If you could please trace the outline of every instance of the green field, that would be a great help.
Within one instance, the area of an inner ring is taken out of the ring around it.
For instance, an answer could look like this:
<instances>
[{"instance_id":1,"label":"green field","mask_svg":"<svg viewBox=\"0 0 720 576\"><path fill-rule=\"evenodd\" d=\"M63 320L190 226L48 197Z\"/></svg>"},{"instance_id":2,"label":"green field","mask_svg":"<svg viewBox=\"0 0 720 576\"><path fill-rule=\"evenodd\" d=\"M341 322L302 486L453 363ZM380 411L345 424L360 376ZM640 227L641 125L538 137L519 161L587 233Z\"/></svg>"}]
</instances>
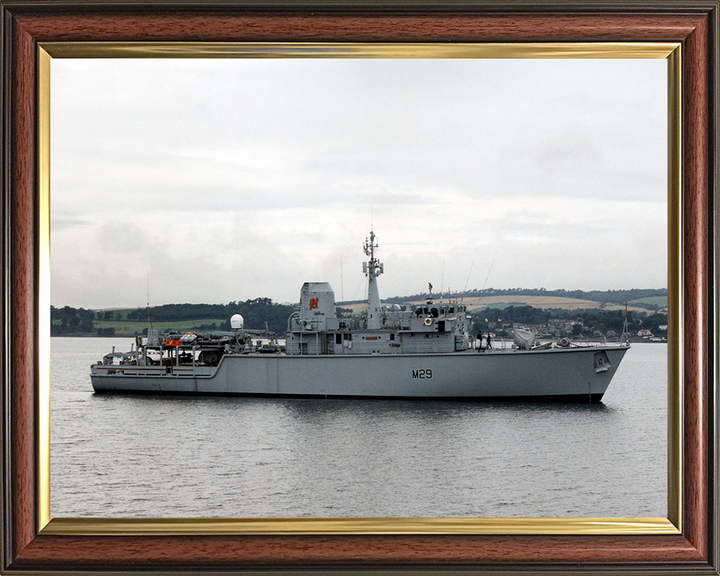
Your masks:
<instances>
[{"instance_id":1,"label":"green field","mask_svg":"<svg viewBox=\"0 0 720 576\"><path fill-rule=\"evenodd\" d=\"M210 318L208 319L202 319L172 322L152 322L153 328L162 333L169 331L173 331L181 333L192 331L197 331L199 326L215 324L220 330L226 319ZM95 330L101 329L112 328L115 330L115 336L133 336L137 333L145 334L148 326L147 321L138 322L126 320L95 320L94 323Z\"/></svg>"},{"instance_id":2,"label":"green field","mask_svg":"<svg viewBox=\"0 0 720 576\"><path fill-rule=\"evenodd\" d=\"M486 304L472 309L473 312L478 312L486 310L503 310L512 306L525 306L525 303L511 302L496 302L494 303Z\"/></svg>"},{"instance_id":3,"label":"green field","mask_svg":"<svg viewBox=\"0 0 720 576\"><path fill-rule=\"evenodd\" d=\"M667 308L667 296L657 296L655 297L650 297L638 299L636 300L628 301L628 305L637 306L641 307L646 304L657 306L660 308Z\"/></svg>"}]
</instances>

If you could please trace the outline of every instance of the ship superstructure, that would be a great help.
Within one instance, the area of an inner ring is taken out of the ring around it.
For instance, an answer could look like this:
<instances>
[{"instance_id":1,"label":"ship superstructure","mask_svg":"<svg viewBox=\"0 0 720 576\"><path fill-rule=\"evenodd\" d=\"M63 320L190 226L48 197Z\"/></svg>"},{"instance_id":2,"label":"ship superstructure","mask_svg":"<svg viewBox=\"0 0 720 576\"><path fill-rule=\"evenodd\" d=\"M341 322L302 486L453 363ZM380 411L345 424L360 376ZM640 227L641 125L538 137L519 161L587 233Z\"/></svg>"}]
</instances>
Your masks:
<instances>
[{"instance_id":1,"label":"ship superstructure","mask_svg":"<svg viewBox=\"0 0 720 576\"><path fill-rule=\"evenodd\" d=\"M472 345L469 333L471 319L462 303L438 303L429 295L424 305L413 308L396 304L381 306L376 278L384 271L384 267L375 256L376 242L372 231L369 240L364 243L364 250L370 259L362 264L368 279L367 311L365 315L342 318L337 316L334 292L327 282L308 282L302 286L299 310L290 317L286 339L286 351L287 355L410 354L447 353L468 350Z\"/></svg>"}]
</instances>

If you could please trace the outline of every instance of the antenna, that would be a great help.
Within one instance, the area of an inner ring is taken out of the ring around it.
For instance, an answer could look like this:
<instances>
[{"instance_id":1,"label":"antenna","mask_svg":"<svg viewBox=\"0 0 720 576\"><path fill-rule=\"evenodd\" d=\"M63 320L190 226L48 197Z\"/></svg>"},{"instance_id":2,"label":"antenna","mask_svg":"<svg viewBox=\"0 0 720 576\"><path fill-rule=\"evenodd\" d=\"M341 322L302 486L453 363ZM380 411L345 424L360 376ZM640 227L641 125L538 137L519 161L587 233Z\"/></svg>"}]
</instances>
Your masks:
<instances>
[{"instance_id":1,"label":"antenna","mask_svg":"<svg viewBox=\"0 0 720 576\"><path fill-rule=\"evenodd\" d=\"M461 298L461 302L463 301L465 292L467 291L467 288L472 270L474 264L475 258L473 258L467 278L465 286Z\"/></svg>"},{"instance_id":2,"label":"antenna","mask_svg":"<svg viewBox=\"0 0 720 576\"><path fill-rule=\"evenodd\" d=\"M489 278L490 273L494 264L495 259L493 259L487 275L486 278L485 282L483 286L483 290L485 289L487 282Z\"/></svg>"},{"instance_id":3,"label":"antenna","mask_svg":"<svg viewBox=\"0 0 720 576\"><path fill-rule=\"evenodd\" d=\"M149 276L149 272L147 275L147 309L148 317L149 329L153 328L151 319L150 308L150 291Z\"/></svg>"},{"instance_id":4,"label":"antenna","mask_svg":"<svg viewBox=\"0 0 720 576\"><path fill-rule=\"evenodd\" d=\"M628 342L629 342L629 338L628 315L628 309L627 302L625 302L625 318L623 328L623 332L621 336L621 343Z\"/></svg>"},{"instance_id":5,"label":"antenna","mask_svg":"<svg viewBox=\"0 0 720 576\"><path fill-rule=\"evenodd\" d=\"M446 256L443 256L443 262L441 278L440 293L440 302L442 303L443 290L444 280L445 257Z\"/></svg>"},{"instance_id":6,"label":"antenna","mask_svg":"<svg viewBox=\"0 0 720 576\"><path fill-rule=\"evenodd\" d=\"M344 297L343 280L343 274L342 259L342 255L340 255L340 264L341 284L341 301L344 301Z\"/></svg>"}]
</instances>

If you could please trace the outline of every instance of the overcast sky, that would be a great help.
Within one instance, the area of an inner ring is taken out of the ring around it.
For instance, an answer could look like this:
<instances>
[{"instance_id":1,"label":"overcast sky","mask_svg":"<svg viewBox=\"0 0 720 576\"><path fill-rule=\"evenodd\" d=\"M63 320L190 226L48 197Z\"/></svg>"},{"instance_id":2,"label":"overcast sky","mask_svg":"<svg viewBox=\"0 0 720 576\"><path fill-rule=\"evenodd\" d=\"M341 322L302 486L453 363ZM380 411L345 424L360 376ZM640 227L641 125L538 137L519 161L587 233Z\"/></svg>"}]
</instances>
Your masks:
<instances>
[{"instance_id":1,"label":"overcast sky","mask_svg":"<svg viewBox=\"0 0 720 576\"><path fill-rule=\"evenodd\" d=\"M53 59L51 71L51 256L53 305L92 308L145 306L149 280L151 305L178 302L222 303L264 296L280 302L297 302L303 281L330 281L338 301L365 298L362 243L373 226L386 272L379 280L380 297L425 292L430 281L436 290L482 288L613 289L666 287L667 142L666 60L567 60L231 59L201 60Z\"/></svg>"}]
</instances>

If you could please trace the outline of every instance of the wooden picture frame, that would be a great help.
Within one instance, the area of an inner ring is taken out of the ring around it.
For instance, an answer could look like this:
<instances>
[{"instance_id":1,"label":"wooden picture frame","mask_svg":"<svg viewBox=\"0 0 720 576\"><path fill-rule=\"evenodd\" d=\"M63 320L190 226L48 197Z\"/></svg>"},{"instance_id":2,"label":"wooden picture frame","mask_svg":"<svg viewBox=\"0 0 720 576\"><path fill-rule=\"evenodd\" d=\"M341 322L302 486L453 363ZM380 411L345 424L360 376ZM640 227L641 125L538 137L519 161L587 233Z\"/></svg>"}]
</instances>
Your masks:
<instances>
[{"instance_id":1,"label":"wooden picture frame","mask_svg":"<svg viewBox=\"0 0 720 576\"><path fill-rule=\"evenodd\" d=\"M466 2L450 3L329 2L322 4L278 2L107 2L12 0L2 2L2 119L3 397L3 481L2 570L9 573L142 571L345 572L414 571L526 572L633 572L718 574L717 449L717 300L716 269L718 1L523 4ZM670 226L679 225L680 239L678 293L679 357L670 360L680 382L681 396L669 408L678 412L682 435L677 438L680 471L670 486L679 496L677 511L670 509L670 529L647 531L627 520L620 530L574 532L572 522L527 534L500 522L482 531L465 530L462 524L398 527L390 531L334 529L324 526L278 531L259 523L255 531L215 522L206 530L200 521L149 524L114 521L87 526L49 522L47 492L40 486L48 458L37 449L48 432L43 378L47 371L46 323L49 304L38 279L48 272L42 190L47 188L46 158L39 143L47 136L39 119L48 103L41 98L47 56L41 46L50 43L71 51L87 42L202 43L244 42L377 43L572 43L583 42L678 43L672 66L681 74L677 121L681 131L673 154L682 159L680 171L669 170L681 191L679 206L670 209Z\"/></svg>"}]
</instances>

